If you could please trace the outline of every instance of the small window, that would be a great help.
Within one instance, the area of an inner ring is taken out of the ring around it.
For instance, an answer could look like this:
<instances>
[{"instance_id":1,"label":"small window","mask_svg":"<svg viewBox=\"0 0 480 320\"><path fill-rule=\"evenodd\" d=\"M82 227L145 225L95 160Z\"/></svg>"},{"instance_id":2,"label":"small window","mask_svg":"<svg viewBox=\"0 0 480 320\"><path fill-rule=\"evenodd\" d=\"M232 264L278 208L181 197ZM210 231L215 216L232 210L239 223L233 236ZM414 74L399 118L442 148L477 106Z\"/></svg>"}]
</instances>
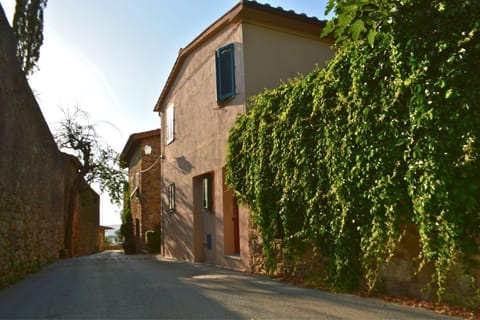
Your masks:
<instances>
[{"instance_id":1,"label":"small window","mask_svg":"<svg viewBox=\"0 0 480 320\"><path fill-rule=\"evenodd\" d=\"M212 209L213 204L212 197L212 180L211 175L208 175L203 177L202 185L203 201L203 208L206 210L211 211Z\"/></svg>"},{"instance_id":2,"label":"small window","mask_svg":"<svg viewBox=\"0 0 480 320\"><path fill-rule=\"evenodd\" d=\"M235 76L234 53L234 44L230 44L218 49L216 52L216 69L217 91L217 101L223 101L229 99L235 95Z\"/></svg>"},{"instance_id":3,"label":"small window","mask_svg":"<svg viewBox=\"0 0 480 320\"><path fill-rule=\"evenodd\" d=\"M166 143L168 144L172 142L175 138L174 121L174 105L172 104L167 107L166 112Z\"/></svg>"},{"instance_id":4,"label":"small window","mask_svg":"<svg viewBox=\"0 0 480 320\"><path fill-rule=\"evenodd\" d=\"M171 212L175 210L175 184L173 183L169 185L168 190L168 207Z\"/></svg>"},{"instance_id":5,"label":"small window","mask_svg":"<svg viewBox=\"0 0 480 320\"><path fill-rule=\"evenodd\" d=\"M130 175L130 181L131 191L130 198L132 198L134 196L138 198L140 195L140 172L135 172L134 174Z\"/></svg>"}]
</instances>

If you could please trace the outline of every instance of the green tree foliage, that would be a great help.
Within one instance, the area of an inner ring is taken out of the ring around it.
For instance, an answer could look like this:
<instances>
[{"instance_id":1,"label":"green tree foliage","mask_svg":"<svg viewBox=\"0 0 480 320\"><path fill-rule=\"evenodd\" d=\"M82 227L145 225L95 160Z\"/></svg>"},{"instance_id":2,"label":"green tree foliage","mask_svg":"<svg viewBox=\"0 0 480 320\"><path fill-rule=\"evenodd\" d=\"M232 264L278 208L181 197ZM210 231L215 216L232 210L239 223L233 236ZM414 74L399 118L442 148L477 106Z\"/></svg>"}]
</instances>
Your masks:
<instances>
[{"instance_id":1,"label":"green tree foliage","mask_svg":"<svg viewBox=\"0 0 480 320\"><path fill-rule=\"evenodd\" d=\"M128 183L125 183L123 190L123 209L121 215L122 223L120 229L120 234L123 238L123 244L122 246L124 250L125 254L136 254L136 242L134 232L134 227L130 204L130 189Z\"/></svg>"},{"instance_id":2,"label":"green tree foliage","mask_svg":"<svg viewBox=\"0 0 480 320\"><path fill-rule=\"evenodd\" d=\"M43 12L47 4L47 0L17 0L13 22L13 30L17 40L17 56L20 60L23 71L28 75L32 73L35 69L40 56L40 48L43 43Z\"/></svg>"},{"instance_id":3,"label":"green tree foliage","mask_svg":"<svg viewBox=\"0 0 480 320\"><path fill-rule=\"evenodd\" d=\"M148 230L146 233L146 247L149 253L158 253L160 252L161 242L161 230L160 225L156 225L153 230Z\"/></svg>"},{"instance_id":4,"label":"green tree foliage","mask_svg":"<svg viewBox=\"0 0 480 320\"><path fill-rule=\"evenodd\" d=\"M392 256L407 227L415 225L420 237L419 269L431 262L435 270L432 280L441 298L448 271L461 260L468 271L471 255L477 253L480 230L480 83L480 2L467 0L459 2L434 0L372 1L331 1L329 9L336 11L336 18L330 22L326 32L334 32L337 38L336 55L325 68L254 97L248 113L239 117L229 136L226 179L241 201L249 206L263 237L268 266L273 269L276 263L275 239L282 239L282 248L292 271L301 259L305 248L312 248L328 260L328 282L334 290L353 290L364 276L373 289L379 271Z\"/></svg>"}]
</instances>

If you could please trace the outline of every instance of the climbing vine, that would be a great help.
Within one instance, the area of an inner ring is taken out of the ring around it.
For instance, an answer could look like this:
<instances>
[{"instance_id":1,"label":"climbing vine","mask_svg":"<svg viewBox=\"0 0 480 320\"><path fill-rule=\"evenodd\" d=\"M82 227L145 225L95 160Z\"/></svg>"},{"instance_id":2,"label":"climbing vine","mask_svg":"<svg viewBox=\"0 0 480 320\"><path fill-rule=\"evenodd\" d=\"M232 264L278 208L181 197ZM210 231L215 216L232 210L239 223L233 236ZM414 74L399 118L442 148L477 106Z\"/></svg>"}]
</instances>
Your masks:
<instances>
[{"instance_id":1,"label":"climbing vine","mask_svg":"<svg viewBox=\"0 0 480 320\"><path fill-rule=\"evenodd\" d=\"M252 98L249 113L239 117L229 136L227 164L227 180L241 201L251 207L253 219L261 231L268 268L274 270L278 256L275 252L277 240L281 240L284 262L292 273L301 261L307 247L327 258L328 272L326 280L333 289L341 291L355 289L363 276L372 289L380 270L393 255L408 226L415 226L420 238L419 268L431 262L435 270L432 280L440 298L444 290L447 272L461 260L468 270L471 255L477 253L480 230L480 108L480 2L466 0L461 2L435 1L332 1L330 7L337 14L326 29L335 33L338 40L335 57L323 68Z\"/></svg>"}]
</instances>

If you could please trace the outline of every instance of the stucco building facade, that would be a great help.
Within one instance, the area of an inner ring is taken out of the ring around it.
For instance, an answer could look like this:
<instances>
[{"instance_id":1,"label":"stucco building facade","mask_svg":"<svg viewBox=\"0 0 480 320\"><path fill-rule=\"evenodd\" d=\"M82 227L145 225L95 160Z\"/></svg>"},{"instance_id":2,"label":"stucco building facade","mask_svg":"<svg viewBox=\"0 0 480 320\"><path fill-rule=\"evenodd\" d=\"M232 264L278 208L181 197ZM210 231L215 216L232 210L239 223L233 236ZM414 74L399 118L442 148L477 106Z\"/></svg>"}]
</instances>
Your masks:
<instances>
[{"instance_id":1,"label":"stucco building facade","mask_svg":"<svg viewBox=\"0 0 480 320\"><path fill-rule=\"evenodd\" d=\"M180 52L154 110L160 113L162 133L161 145L162 159L161 187L162 207L162 252L164 256L178 259L202 262L247 271L251 263L249 248L250 215L248 209L238 205L232 192L225 184L226 147L229 131L233 126L238 115L248 111L248 98L261 92L266 88L273 88L301 73L305 74L313 70L316 65L322 65L333 56L330 40L320 38L321 31L325 24L317 19L250 1L241 1L204 31Z\"/></svg>"}]
</instances>

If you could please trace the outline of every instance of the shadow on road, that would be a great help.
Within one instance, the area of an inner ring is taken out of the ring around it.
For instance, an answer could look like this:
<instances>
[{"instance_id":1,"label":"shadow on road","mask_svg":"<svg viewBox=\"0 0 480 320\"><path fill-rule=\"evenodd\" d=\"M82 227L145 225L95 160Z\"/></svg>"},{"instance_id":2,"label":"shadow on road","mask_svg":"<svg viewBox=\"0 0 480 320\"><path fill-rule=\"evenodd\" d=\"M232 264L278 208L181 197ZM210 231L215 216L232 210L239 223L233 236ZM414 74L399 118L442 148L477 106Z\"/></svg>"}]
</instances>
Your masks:
<instances>
[{"instance_id":1,"label":"shadow on road","mask_svg":"<svg viewBox=\"0 0 480 320\"><path fill-rule=\"evenodd\" d=\"M20 318L63 319L75 318L94 319L244 319L448 319L451 318L421 309L410 308L375 299L368 299L350 295L336 295L316 290L301 288L279 282L266 277L247 274L213 267L207 265L161 259L150 255L131 255L127 256L120 252L108 251L93 255L60 261L29 277L17 284L0 292L0 318L16 319Z\"/></svg>"}]
</instances>

